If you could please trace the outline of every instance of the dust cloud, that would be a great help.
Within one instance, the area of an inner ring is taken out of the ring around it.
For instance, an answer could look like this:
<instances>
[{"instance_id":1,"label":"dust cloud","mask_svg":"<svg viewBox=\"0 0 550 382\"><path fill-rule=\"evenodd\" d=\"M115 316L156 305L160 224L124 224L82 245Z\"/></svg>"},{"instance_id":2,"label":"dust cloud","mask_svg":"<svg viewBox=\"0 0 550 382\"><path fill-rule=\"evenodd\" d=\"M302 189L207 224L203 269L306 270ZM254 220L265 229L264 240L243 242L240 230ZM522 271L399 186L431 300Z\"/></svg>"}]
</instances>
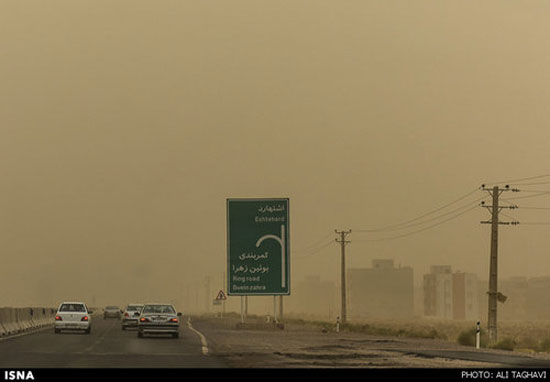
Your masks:
<instances>
[{"instance_id":1,"label":"dust cloud","mask_svg":"<svg viewBox=\"0 0 550 382\"><path fill-rule=\"evenodd\" d=\"M226 197L289 197L293 284L312 276L338 283L340 254L334 229L353 229L347 251L349 268L369 267L373 259L392 259L395 264L413 268L417 287L432 265L444 265L488 279L490 228L479 221L490 219L486 210L479 207L446 223L396 240L369 241L413 231L360 232L407 221L442 206L488 183L548 174L550 75L548 3L488 1L259 1L253 0L213 1L1 0L0 5L0 281L0 306L56 305L60 300L77 299L100 305L155 300L180 302L193 288L203 290L209 277L212 299L221 287L226 261ZM501 227L499 276L550 276L548 228L543 225ZM550 216L542 210L518 210L505 212L522 222L549 222ZM487 193L477 190L455 206L476 206ZM550 199L542 197L522 200L524 206L550 207ZM527 188L549 190L548 184Z\"/></svg>"}]
</instances>

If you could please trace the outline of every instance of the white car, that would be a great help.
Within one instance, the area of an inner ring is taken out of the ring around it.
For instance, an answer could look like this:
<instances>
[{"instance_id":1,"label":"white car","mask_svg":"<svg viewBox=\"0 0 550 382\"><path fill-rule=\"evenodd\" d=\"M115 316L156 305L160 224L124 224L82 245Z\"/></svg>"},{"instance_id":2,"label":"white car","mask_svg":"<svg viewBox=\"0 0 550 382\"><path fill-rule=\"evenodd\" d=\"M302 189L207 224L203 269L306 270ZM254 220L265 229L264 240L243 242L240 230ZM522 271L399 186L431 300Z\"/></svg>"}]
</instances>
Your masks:
<instances>
[{"instance_id":1,"label":"white car","mask_svg":"<svg viewBox=\"0 0 550 382\"><path fill-rule=\"evenodd\" d=\"M176 313L176 310L174 306L170 304L145 304L141 310L139 316L137 337L141 338L145 334L170 334L175 338L179 338L180 323L181 313Z\"/></svg>"},{"instance_id":2,"label":"white car","mask_svg":"<svg viewBox=\"0 0 550 382\"><path fill-rule=\"evenodd\" d=\"M87 334L91 334L91 315L93 312L88 310L88 308L85 303L79 302L63 302L59 307L56 314L54 328L54 333L60 333L61 330L82 330Z\"/></svg>"},{"instance_id":3,"label":"white car","mask_svg":"<svg viewBox=\"0 0 550 382\"><path fill-rule=\"evenodd\" d=\"M121 323L122 330L124 330L129 327L137 327L138 323L138 319L139 313L143 307L143 305L141 304L131 304L126 307L126 309L123 314L122 319L122 325Z\"/></svg>"}]
</instances>

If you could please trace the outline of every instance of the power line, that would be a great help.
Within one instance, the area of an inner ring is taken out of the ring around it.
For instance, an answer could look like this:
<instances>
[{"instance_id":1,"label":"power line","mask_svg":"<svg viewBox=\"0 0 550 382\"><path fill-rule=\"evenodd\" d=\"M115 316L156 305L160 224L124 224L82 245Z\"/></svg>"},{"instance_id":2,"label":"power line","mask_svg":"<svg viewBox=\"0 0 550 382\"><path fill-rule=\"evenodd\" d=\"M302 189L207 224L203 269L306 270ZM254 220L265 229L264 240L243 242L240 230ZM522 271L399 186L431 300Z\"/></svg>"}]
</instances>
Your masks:
<instances>
[{"instance_id":1,"label":"power line","mask_svg":"<svg viewBox=\"0 0 550 382\"><path fill-rule=\"evenodd\" d=\"M333 240L329 240L328 242L320 243L313 247L308 249L308 250L297 251L293 251L294 253L301 254L308 254L317 252L320 249L324 247L328 244L333 243Z\"/></svg>"},{"instance_id":2,"label":"power line","mask_svg":"<svg viewBox=\"0 0 550 382\"><path fill-rule=\"evenodd\" d=\"M428 216L443 210L448 207L465 199L475 193L478 189L477 188L436 209L432 210L417 217L397 224L385 226L373 229L364 229L354 230L354 232L363 233L372 233L403 230L428 223L442 218L446 216L453 215L448 218L417 230L394 236L376 239L372 239L354 240L357 242L365 242L386 241L393 240L417 234L438 226L455 219L473 210L477 206L471 206L471 203L476 203L486 197L484 197L474 200L468 204L464 205L440 215L419 221ZM315 242L298 251L294 251L300 255L294 258L302 258L309 257L318 253L329 246L334 241L321 242L330 235L325 235ZM535 194L526 196L503 199L501 200L508 202L512 200L531 198L550 194L550 190L521 190L528 192L534 192ZM550 173L536 176L497 182L493 183L500 183L519 182L547 177L550 177ZM515 206L515 208L538 210L550 210L550 207L519 207ZM530 222L520 224L529 225L550 225L550 222ZM550 182L538 182L534 183L517 183L523 186L529 185L550 184ZM505 216L515 220L514 224L518 223L516 219L510 216L502 214Z\"/></svg>"},{"instance_id":3,"label":"power line","mask_svg":"<svg viewBox=\"0 0 550 382\"><path fill-rule=\"evenodd\" d=\"M513 221L517 222L517 219L516 218L506 214L502 212L500 212L500 214L508 218L513 220Z\"/></svg>"},{"instance_id":4,"label":"power line","mask_svg":"<svg viewBox=\"0 0 550 382\"><path fill-rule=\"evenodd\" d=\"M412 223L398 227L393 228L389 228L383 231L392 231L401 230L421 225L437 220L441 219L441 218L452 214L458 211L464 210L464 209L472 206L472 203L476 203L486 198L482 197L466 205L457 208L445 213L441 215L436 216L426 220L421 221L416 223ZM374 230L369 232L373 233L382 231L381 229L379 230ZM363 230L359 232L364 232Z\"/></svg>"},{"instance_id":5,"label":"power line","mask_svg":"<svg viewBox=\"0 0 550 382\"><path fill-rule=\"evenodd\" d=\"M325 248L334 243L334 240L329 240L331 241L327 242L320 246L316 248L314 248L309 251L305 252L299 252L297 253L302 255L294 256L295 259L300 259L304 258L309 257L318 253Z\"/></svg>"},{"instance_id":6,"label":"power line","mask_svg":"<svg viewBox=\"0 0 550 382\"><path fill-rule=\"evenodd\" d=\"M330 234L325 235L316 241L300 249L293 251L294 252L299 252L297 253L305 252L309 251L309 249L315 248L315 247L330 236L332 236L332 233L328 233Z\"/></svg>"},{"instance_id":7,"label":"power line","mask_svg":"<svg viewBox=\"0 0 550 382\"><path fill-rule=\"evenodd\" d=\"M397 239L405 237L419 233L440 225L457 218L461 216L478 207L476 204L468 209L449 218L437 223L423 228L419 230L396 236L389 237L377 239L371 239L355 240L355 242L368 242L385 241Z\"/></svg>"},{"instance_id":8,"label":"power line","mask_svg":"<svg viewBox=\"0 0 550 382\"><path fill-rule=\"evenodd\" d=\"M533 183L525 183L515 184L511 184L509 185L518 186L526 186L537 185L550 184L550 182L537 182Z\"/></svg>"},{"instance_id":9,"label":"power line","mask_svg":"<svg viewBox=\"0 0 550 382\"><path fill-rule=\"evenodd\" d=\"M442 210L464 199L478 191L477 188L464 195L459 198L436 209L428 212L413 219L408 220L394 225L385 226L380 228L372 229L364 229L354 230L354 232L359 232L363 233L368 232L377 232L389 230L394 230L411 223L419 220L425 217ZM475 201L482 200L479 199Z\"/></svg>"},{"instance_id":10,"label":"power line","mask_svg":"<svg viewBox=\"0 0 550 382\"><path fill-rule=\"evenodd\" d=\"M516 200L530 198L542 196L550 194L550 191L546 191L542 192L542 191L538 193L537 194L524 196L516 197L511 198L503 199L505 201Z\"/></svg>"},{"instance_id":11,"label":"power line","mask_svg":"<svg viewBox=\"0 0 550 382\"><path fill-rule=\"evenodd\" d=\"M529 180L537 179L546 177L550 177L550 174L544 174L540 175L517 179L513 179L496 182L488 182L491 184L498 184L515 182L519 182Z\"/></svg>"}]
</instances>

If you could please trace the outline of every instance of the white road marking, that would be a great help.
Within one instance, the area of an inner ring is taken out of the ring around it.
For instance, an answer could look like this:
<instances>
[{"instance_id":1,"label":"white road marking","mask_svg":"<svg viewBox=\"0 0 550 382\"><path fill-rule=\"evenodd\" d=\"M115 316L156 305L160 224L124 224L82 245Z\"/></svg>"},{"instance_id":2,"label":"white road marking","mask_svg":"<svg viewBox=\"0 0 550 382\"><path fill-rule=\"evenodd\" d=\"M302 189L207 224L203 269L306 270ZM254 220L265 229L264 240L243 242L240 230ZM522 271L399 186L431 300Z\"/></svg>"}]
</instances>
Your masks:
<instances>
[{"instance_id":1,"label":"white road marking","mask_svg":"<svg viewBox=\"0 0 550 382\"><path fill-rule=\"evenodd\" d=\"M203 355L208 355L209 351L207 342L205 336L201 333L192 327L190 318L189 317L187 323L189 328L197 334L198 334L201 340L202 346L202 351Z\"/></svg>"}]
</instances>

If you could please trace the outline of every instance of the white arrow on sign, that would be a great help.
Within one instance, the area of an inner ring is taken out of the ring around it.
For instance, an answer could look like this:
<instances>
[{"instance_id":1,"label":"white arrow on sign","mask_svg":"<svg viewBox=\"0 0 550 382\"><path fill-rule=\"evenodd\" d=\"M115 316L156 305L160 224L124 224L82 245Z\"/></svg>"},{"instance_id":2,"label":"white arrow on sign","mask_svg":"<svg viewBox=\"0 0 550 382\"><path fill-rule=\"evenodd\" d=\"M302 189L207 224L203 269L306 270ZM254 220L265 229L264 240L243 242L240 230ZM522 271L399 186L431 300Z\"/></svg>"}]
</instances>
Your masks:
<instances>
[{"instance_id":1,"label":"white arrow on sign","mask_svg":"<svg viewBox=\"0 0 550 382\"><path fill-rule=\"evenodd\" d=\"M281 245L282 267L282 287L285 288L286 284L286 275L285 273L286 269L285 262L286 258L285 253L285 232L284 225L281 225L281 237L278 237L275 235L270 234L260 237L256 243L256 247L259 247L262 242L267 239L273 239L277 241Z\"/></svg>"}]
</instances>

